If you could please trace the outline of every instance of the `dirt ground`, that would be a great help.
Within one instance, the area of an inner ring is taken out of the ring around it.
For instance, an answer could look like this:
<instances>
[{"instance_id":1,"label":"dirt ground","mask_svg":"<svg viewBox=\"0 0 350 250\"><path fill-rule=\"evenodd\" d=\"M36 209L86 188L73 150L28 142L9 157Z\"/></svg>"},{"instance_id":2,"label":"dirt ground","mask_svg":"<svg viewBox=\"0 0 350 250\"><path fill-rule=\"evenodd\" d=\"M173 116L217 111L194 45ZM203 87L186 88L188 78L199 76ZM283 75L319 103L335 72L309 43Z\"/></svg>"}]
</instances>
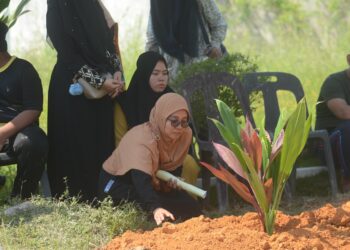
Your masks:
<instances>
[{"instance_id":1,"label":"dirt ground","mask_svg":"<svg viewBox=\"0 0 350 250\"><path fill-rule=\"evenodd\" d=\"M265 249L308 249L312 250L329 249L350 249L350 201L345 201L334 206L329 203L320 208L303 212L298 215L292 216L279 212L276 221L275 232L271 237L264 233L259 221L256 213L252 212L248 212L241 216L225 216L214 219L207 218L203 216L189 220L179 224L164 223L162 226L151 231L141 232L135 232L127 231L122 235L114 239L102 249L109 250L115 249L122 250L157 250L164 249L169 250L173 249L180 250L202 250Z\"/></svg>"}]
</instances>

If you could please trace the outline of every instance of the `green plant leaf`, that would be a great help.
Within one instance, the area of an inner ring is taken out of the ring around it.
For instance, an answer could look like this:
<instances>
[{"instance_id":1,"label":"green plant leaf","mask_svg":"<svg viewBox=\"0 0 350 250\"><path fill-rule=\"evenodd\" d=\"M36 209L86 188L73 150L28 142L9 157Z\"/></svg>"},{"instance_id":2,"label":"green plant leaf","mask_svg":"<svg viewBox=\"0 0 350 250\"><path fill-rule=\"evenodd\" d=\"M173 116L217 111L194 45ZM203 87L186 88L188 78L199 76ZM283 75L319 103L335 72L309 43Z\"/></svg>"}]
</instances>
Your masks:
<instances>
[{"instance_id":1,"label":"green plant leaf","mask_svg":"<svg viewBox=\"0 0 350 250\"><path fill-rule=\"evenodd\" d=\"M252 159L246 153L241 150L243 149L238 148L243 159L242 166L244 165L247 167L242 169L247 170L246 174L248 182L260 207L264 213L268 210L268 204L266 194L263 185L254 165L254 163Z\"/></svg>"},{"instance_id":2,"label":"green plant leaf","mask_svg":"<svg viewBox=\"0 0 350 250\"><path fill-rule=\"evenodd\" d=\"M269 136L269 135L265 129L260 129L259 132L259 136L262 146L262 166L264 174L264 178L263 179L267 176L267 171L266 173L267 168L269 165L269 158L271 150L271 140Z\"/></svg>"},{"instance_id":3,"label":"green plant leaf","mask_svg":"<svg viewBox=\"0 0 350 250\"><path fill-rule=\"evenodd\" d=\"M8 8L10 1L11 0L1 0L0 3L0 14L4 9Z\"/></svg>"},{"instance_id":4,"label":"green plant leaf","mask_svg":"<svg viewBox=\"0 0 350 250\"><path fill-rule=\"evenodd\" d=\"M281 112L275 129L273 137L273 141L272 143L274 144L278 136L281 132L281 131L285 125L286 124L285 119L285 117L284 112Z\"/></svg>"},{"instance_id":5,"label":"green plant leaf","mask_svg":"<svg viewBox=\"0 0 350 250\"><path fill-rule=\"evenodd\" d=\"M240 135L239 130L240 132L240 126L235 117L232 111L225 103L220 100L216 99L216 104L220 114L222 120L224 125L227 129L229 131L232 133L234 140L233 142L240 145Z\"/></svg>"},{"instance_id":6,"label":"green plant leaf","mask_svg":"<svg viewBox=\"0 0 350 250\"><path fill-rule=\"evenodd\" d=\"M214 124L217 128L218 129L221 136L225 141L228 145L233 141L235 141L236 140L234 134L223 124L219 121L215 119L211 118L209 118Z\"/></svg>"},{"instance_id":7,"label":"green plant leaf","mask_svg":"<svg viewBox=\"0 0 350 250\"><path fill-rule=\"evenodd\" d=\"M309 135L309 132L311 129L312 118L313 116L311 112L305 124L304 130L304 134L301 141L301 147L299 152L298 155L300 155L305 145Z\"/></svg>"},{"instance_id":8,"label":"green plant leaf","mask_svg":"<svg viewBox=\"0 0 350 250\"><path fill-rule=\"evenodd\" d=\"M10 29L13 25L14 25L19 17L24 14L30 11L27 10L23 11L24 7L28 4L30 0L22 0L17 6L13 14L9 14L8 9L7 9L9 4L3 9L2 10L0 20L6 23Z\"/></svg>"},{"instance_id":9,"label":"green plant leaf","mask_svg":"<svg viewBox=\"0 0 350 250\"><path fill-rule=\"evenodd\" d=\"M294 166L295 161L305 144L303 140L306 132L308 134L309 131L305 131L306 115L306 106L305 97L298 104L296 110L292 114L289 119L286 126L285 135L284 147L282 148L281 157L281 163L280 171L279 175L283 178L288 178Z\"/></svg>"}]
</instances>

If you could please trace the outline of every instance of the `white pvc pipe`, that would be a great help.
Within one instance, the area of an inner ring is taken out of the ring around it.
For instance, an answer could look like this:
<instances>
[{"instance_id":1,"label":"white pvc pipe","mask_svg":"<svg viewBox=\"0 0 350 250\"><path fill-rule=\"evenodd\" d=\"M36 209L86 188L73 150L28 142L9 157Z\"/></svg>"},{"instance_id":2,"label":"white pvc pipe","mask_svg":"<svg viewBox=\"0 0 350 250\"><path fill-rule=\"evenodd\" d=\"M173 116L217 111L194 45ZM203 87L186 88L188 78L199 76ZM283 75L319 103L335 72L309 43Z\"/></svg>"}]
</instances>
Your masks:
<instances>
[{"instance_id":1,"label":"white pvc pipe","mask_svg":"<svg viewBox=\"0 0 350 250\"><path fill-rule=\"evenodd\" d=\"M184 190L189 192L190 193L200 197L204 199L206 196L207 192L193 185L187 183L181 180L175 176L166 171L160 170L158 170L156 174L156 176L160 179L164 181L175 180L178 186Z\"/></svg>"}]
</instances>

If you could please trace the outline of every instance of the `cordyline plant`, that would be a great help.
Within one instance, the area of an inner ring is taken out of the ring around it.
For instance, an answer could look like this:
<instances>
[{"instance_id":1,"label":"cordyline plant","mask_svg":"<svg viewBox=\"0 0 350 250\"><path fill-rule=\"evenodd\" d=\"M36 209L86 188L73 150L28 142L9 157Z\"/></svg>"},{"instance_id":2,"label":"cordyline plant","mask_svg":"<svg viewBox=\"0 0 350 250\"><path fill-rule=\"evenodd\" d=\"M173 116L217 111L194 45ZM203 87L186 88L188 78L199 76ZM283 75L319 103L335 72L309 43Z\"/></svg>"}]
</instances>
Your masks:
<instances>
[{"instance_id":1,"label":"cordyline plant","mask_svg":"<svg viewBox=\"0 0 350 250\"><path fill-rule=\"evenodd\" d=\"M254 130L248 118L243 129L230 109L223 101L215 100L223 122L212 119L226 143L229 147L213 142L215 148L222 159L234 173L233 173L219 164L219 168L214 167L204 162L200 163L207 168L217 177L233 187L234 190L246 201L252 204L257 211L261 222L265 231L270 235L273 233L277 209L278 209L286 182L292 171L295 162L305 145L309 132L311 124L311 114L307 119L306 102L304 98L298 103L297 107L285 123L281 116L274 132L273 141L265 129ZM244 179L243 183L240 179Z\"/></svg>"},{"instance_id":2,"label":"cordyline plant","mask_svg":"<svg viewBox=\"0 0 350 250\"><path fill-rule=\"evenodd\" d=\"M10 28L15 24L19 16L20 16L30 11L27 10L23 10L30 0L21 0L20 2L17 6L13 13L9 13L9 8L10 0L0 0L0 21L5 23Z\"/></svg>"}]
</instances>

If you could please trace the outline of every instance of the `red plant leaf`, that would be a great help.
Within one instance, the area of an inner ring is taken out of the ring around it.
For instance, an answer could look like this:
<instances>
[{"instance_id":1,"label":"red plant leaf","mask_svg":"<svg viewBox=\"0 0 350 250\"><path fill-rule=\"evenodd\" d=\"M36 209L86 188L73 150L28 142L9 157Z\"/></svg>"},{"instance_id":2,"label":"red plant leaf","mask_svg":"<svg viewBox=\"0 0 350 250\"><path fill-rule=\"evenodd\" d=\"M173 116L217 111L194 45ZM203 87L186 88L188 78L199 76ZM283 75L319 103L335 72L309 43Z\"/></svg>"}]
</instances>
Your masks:
<instances>
[{"instance_id":1,"label":"red plant leaf","mask_svg":"<svg viewBox=\"0 0 350 250\"><path fill-rule=\"evenodd\" d=\"M276 140L272 146L270 157L270 163L274 160L280 151L282 147L284 139L284 130L282 129Z\"/></svg>"},{"instance_id":2,"label":"red plant leaf","mask_svg":"<svg viewBox=\"0 0 350 250\"><path fill-rule=\"evenodd\" d=\"M252 137L253 133L257 133L256 132L252 126L252 125L249 119L247 118L246 120L245 129L244 129L247 133L249 137Z\"/></svg>"},{"instance_id":3,"label":"red plant leaf","mask_svg":"<svg viewBox=\"0 0 350 250\"><path fill-rule=\"evenodd\" d=\"M257 206L257 203L254 197L250 192L247 186L245 185L237 179L237 177L230 173L230 172L220 165L219 164L221 172L224 174L228 182L236 192L239 195L246 201L254 206L254 207Z\"/></svg>"},{"instance_id":4,"label":"red plant leaf","mask_svg":"<svg viewBox=\"0 0 350 250\"><path fill-rule=\"evenodd\" d=\"M215 175L215 176L228 184L230 184L226 177L222 172L221 170L216 168L205 162L200 162L200 164L207 168L211 173Z\"/></svg>"},{"instance_id":5,"label":"red plant leaf","mask_svg":"<svg viewBox=\"0 0 350 250\"><path fill-rule=\"evenodd\" d=\"M254 163L255 168L259 174L260 177L260 175L262 163L262 145L259 137L255 130L248 132L245 130L241 130L241 141L243 146L245 150L253 161ZM245 129L250 129L247 125ZM251 133L251 136L249 136L249 133Z\"/></svg>"},{"instance_id":6,"label":"red plant leaf","mask_svg":"<svg viewBox=\"0 0 350 250\"><path fill-rule=\"evenodd\" d=\"M259 137L257 133L255 132L254 132L251 138L252 147L254 148L253 153L253 158L255 163L257 167L259 172L259 177L260 175L262 163L262 145Z\"/></svg>"},{"instance_id":7,"label":"red plant leaf","mask_svg":"<svg viewBox=\"0 0 350 250\"><path fill-rule=\"evenodd\" d=\"M240 176L245 179L247 179L245 174L243 170L240 162L232 151L228 148L220 144L213 142L213 144L216 150L220 156L231 169Z\"/></svg>"},{"instance_id":8,"label":"red plant leaf","mask_svg":"<svg viewBox=\"0 0 350 250\"><path fill-rule=\"evenodd\" d=\"M270 178L264 183L264 187L268 202L268 204L271 204L272 200L273 190L273 180L274 179Z\"/></svg>"}]
</instances>

